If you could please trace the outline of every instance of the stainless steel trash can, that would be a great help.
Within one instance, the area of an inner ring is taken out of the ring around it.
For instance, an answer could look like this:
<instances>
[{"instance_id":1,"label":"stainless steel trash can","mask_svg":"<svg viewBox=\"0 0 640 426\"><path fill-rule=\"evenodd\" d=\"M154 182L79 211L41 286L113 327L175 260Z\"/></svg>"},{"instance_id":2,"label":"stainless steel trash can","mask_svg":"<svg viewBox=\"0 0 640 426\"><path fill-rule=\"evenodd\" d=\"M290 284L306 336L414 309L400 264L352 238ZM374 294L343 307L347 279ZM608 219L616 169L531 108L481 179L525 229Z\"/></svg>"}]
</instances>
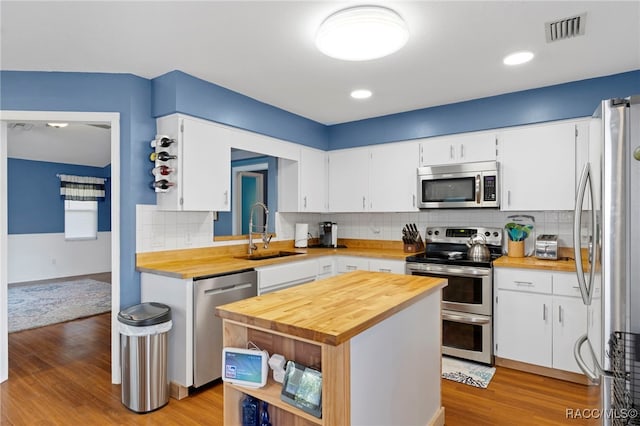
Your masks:
<instances>
[{"instance_id":1,"label":"stainless steel trash can","mask_svg":"<svg viewBox=\"0 0 640 426\"><path fill-rule=\"evenodd\" d=\"M164 304L151 302L132 306L121 311L118 315L120 338L122 403L131 410L138 413L145 413L159 409L168 403L169 397L169 383L167 371L167 342L168 332L172 326L170 307Z\"/></svg>"}]
</instances>

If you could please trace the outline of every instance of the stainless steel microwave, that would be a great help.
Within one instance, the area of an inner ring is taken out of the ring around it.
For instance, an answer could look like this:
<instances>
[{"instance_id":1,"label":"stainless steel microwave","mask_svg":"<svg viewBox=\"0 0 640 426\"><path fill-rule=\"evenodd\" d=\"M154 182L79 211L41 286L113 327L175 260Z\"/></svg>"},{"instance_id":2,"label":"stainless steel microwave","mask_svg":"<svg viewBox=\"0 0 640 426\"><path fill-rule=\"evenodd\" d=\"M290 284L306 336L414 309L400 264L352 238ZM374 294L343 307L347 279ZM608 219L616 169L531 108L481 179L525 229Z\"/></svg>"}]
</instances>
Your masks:
<instances>
[{"instance_id":1,"label":"stainless steel microwave","mask_svg":"<svg viewBox=\"0 0 640 426\"><path fill-rule=\"evenodd\" d=\"M500 194L499 162L487 162L467 163L424 167L418 168L418 208L499 208Z\"/></svg>"}]
</instances>

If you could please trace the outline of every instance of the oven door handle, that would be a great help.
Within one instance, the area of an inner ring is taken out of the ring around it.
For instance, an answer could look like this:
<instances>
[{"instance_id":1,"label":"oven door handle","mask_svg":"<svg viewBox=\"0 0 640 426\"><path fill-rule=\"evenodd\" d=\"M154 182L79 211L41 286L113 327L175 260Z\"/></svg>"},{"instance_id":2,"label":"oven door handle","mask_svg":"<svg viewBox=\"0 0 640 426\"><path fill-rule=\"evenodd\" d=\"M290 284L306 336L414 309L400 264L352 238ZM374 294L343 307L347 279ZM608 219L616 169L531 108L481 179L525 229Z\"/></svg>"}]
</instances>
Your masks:
<instances>
[{"instance_id":1,"label":"oven door handle","mask_svg":"<svg viewBox=\"0 0 640 426\"><path fill-rule=\"evenodd\" d=\"M413 264L408 264L407 270L411 273L416 272L417 274L424 273L446 277L451 275L469 277L490 276L491 272L491 268L456 267L458 266L446 265L445 266L430 264L418 264L414 268Z\"/></svg>"},{"instance_id":2,"label":"oven door handle","mask_svg":"<svg viewBox=\"0 0 640 426\"><path fill-rule=\"evenodd\" d=\"M442 319L456 322L476 325L477 324L486 324L490 323L490 319L485 317L472 316L466 315L459 315L447 313L442 312Z\"/></svg>"}]
</instances>

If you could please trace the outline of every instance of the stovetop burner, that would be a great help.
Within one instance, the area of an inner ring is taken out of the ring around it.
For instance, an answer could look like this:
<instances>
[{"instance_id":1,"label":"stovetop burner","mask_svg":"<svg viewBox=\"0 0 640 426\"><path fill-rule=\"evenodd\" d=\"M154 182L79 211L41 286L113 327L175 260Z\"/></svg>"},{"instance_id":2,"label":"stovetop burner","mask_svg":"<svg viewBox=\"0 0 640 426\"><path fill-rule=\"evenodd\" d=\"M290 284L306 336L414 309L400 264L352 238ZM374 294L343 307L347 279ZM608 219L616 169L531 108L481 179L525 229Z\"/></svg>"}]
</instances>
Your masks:
<instances>
[{"instance_id":1,"label":"stovetop burner","mask_svg":"<svg viewBox=\"0 0 640 426\"><path fill-rule=\"evenodd\" d=\"M426 234L426 238L427 244L424 252L413 255L406 258L407 262L480 267L491 267L493 261L502 255L502 229L498 228L472 227L427 227ZM470 237L476 233L484 235L491 255L490 260L483 262L474 261L467 258L467 253L468 247L466 244Z\"/></svg>"}]
</instances>

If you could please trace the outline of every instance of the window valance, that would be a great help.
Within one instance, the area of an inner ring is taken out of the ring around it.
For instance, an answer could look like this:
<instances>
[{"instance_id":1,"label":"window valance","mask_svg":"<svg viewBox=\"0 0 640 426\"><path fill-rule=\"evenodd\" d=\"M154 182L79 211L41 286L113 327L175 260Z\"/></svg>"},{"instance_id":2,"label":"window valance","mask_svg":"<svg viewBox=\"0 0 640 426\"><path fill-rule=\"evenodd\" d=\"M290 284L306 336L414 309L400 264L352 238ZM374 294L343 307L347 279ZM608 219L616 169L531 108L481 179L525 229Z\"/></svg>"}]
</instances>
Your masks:
<instances>
[{"instance_id":1,"label":"window valance","mask_svg":"<svg viewBox=\"0 0 640 426\"><path fill-rule=\"evenodd\" d=\"M60 178L60 193L64 198L65 200L78 201L95 201L99 198L105 198L105 178L83 176L65 175L61 174L57 176Z\"/></svg>"}]
</instances>

